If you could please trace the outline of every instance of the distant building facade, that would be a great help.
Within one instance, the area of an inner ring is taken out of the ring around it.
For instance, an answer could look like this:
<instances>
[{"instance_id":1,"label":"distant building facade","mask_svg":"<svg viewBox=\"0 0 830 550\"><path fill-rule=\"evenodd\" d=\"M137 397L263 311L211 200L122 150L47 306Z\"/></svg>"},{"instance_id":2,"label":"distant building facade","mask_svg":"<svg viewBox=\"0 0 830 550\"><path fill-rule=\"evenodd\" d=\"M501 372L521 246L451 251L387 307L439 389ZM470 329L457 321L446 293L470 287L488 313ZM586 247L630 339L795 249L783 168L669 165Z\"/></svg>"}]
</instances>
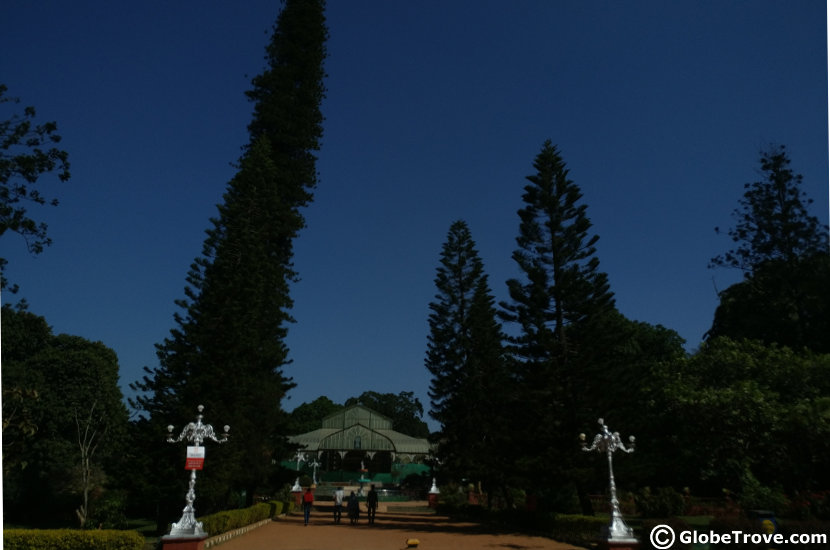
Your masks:
<instances>
[{"instance_id":1,"label":"distant building facade","mask_svg":"<svg viewBox=\"0 0 830 550\"><path fill-rule=\"evenodd\" d=\"M309 459L316 458L323 472L341 472L366 473L374 478L379 474L392 474L396 466L423 463L430 453L430 443L425 439L408 436L392 429L392 420L361 405L353 405L323 419L321 428L302 434L289 437L289 441L300 446L300 451L306 453Z\"/></svg>"}]
</instances>

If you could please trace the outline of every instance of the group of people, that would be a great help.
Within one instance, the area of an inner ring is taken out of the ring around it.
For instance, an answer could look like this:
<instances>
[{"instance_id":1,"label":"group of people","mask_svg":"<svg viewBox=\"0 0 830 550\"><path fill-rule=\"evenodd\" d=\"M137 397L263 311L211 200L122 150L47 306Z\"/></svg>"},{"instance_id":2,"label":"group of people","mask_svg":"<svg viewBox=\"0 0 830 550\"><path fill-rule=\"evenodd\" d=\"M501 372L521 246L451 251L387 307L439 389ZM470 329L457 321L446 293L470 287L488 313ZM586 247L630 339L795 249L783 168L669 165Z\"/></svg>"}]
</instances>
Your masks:
<instances>
[{"instance_id":1,"label":"group of people","mask_svg":"<svg viewBox=\"0 0 830 550\"><path fill-rule=\"evenodd\" d=\"M371 486L366 498L368 523L374 525L378 504L378 495L374 485ZM352 490L346 504L347 514L350 522L353 526L358 523L360 512L359 501L357 495ZM341 519L344 500L344 491L342 487L338 487L335 491L334 496L334 523L339 524ZM310 518L310 513L313 503L313 494L310 487L303 496L303 508L305 525L308 525Z\"/></svg>"},{"instance_id":2,"label":"group of people","mask_svg":"<svg viewBox=\"0 0 830 550\"><path fill-rule=\"evenodd\" d=\"M374 524L378 503L378 495L374 485L371 486L366 498L368 522L370 524ZM352 525L357 524L359 519L360 510L358 498L354 491L351 491L346 507L349 520ZM335 490L334 497L334 522L339 525L341 518L344 499L344 492L341 486Z\"/></svg>"}]
</instances>

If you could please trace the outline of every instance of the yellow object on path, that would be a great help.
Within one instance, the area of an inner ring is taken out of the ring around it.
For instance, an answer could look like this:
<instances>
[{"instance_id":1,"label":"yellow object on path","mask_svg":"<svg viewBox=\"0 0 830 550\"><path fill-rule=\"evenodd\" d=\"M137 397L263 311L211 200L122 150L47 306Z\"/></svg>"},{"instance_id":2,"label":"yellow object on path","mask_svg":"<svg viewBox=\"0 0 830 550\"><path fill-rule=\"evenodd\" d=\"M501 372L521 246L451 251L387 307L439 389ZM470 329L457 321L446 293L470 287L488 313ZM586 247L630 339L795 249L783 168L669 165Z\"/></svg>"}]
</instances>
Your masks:
<instances>
[{"instance_id":1,"label":"yellow object on path","mask_svg":"<svg viewBox=\"0 0 830 550\"><path fill-rule=\"evenodd\" d=\"M414 548L418 547L420 543L419 539L417 539L411 538L406 541L407 548Z\"/></svg>"}]
</instances>

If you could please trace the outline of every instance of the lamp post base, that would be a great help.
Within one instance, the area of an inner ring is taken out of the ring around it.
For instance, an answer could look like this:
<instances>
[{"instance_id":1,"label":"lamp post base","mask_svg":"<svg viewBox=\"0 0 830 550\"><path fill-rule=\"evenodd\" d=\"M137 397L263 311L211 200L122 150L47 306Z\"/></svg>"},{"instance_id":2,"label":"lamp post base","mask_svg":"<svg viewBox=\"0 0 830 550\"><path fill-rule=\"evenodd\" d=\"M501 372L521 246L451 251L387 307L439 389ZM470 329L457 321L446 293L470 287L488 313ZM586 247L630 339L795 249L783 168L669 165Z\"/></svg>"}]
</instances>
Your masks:
<instances>
[{"instance_id":1,"label":"lamp post base","mask_svg":"<svg viewBox=\"0 0 830 550\"><path fill-rule=\"evenodd\" d=\"M180 536L166 535L161 538L163 550L204 550L204 542L208 536Z\"/></svg>"}]
</instances>

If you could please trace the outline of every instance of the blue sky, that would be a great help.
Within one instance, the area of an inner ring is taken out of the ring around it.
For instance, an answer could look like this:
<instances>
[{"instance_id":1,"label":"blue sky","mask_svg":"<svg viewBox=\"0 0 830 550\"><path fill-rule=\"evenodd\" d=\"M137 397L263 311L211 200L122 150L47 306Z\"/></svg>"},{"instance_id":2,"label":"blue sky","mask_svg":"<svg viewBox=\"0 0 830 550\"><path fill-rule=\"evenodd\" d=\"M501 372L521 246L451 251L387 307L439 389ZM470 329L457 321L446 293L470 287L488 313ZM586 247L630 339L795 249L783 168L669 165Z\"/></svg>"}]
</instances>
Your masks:
<instances>
[{"instance_id":1,"label":"blue sky","mask_svg":"<svg viewBox=\"0 0 830 550\"><path fill-rule=\"evenodd\" d=\"M427 319L441 249L452 221L466 219L483 258L496 299L506 298L505 281L518 274L513 260L523 185L544 140L557 144L574 180L582 189L598 242L599 267L608 274L619 310L629 318L676 329L694 351L712 321L717 293L740 278L734 271L706 269L708 260L732 246L714 227L729 228L745 183L759 179L759 150L771 143L784 143L822 222L828 220L827 45L824 1L462 1L331 0L327 12L329 29L324 138L319 160L320 183L296 248L295 319L288 341L294 363L285 370L296 382L286 409L325 395L338 402L367 390L386 392L414 391L428 409L428 374L423 365L428 330ZM118 352L123 386L140 377L143 365L156 366L154 344L168 336L189 265L197 255L244 142L251 108L243 93L264 65L264 51L279 2L75 2L6 0L0 4L0 79L23 104L36 106L40 120L57 120L73 168L69 183L43 178L41 188L60 200L60 207L31 210L48 224L54 244L38 257L28 256L22 239L8 233L2 240L2 255L9 258L8 277L22 286L18 297L56 330L101 341Z\"/></svg>"}]
</instances>

